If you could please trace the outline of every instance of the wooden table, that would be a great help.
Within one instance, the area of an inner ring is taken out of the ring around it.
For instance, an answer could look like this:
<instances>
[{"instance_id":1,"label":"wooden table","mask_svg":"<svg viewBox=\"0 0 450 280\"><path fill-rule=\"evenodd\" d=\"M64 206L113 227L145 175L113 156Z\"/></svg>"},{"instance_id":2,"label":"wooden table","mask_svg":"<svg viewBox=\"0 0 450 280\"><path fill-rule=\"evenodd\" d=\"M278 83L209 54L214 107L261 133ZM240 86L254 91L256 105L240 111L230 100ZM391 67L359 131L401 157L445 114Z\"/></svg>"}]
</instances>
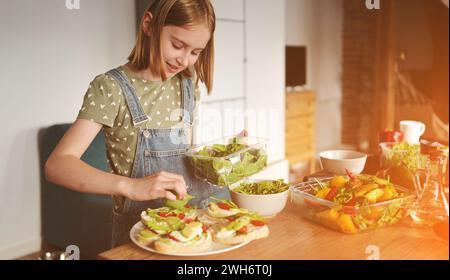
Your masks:
<instances>
[{"instance_id":1,"label":"wooden table","mask_svg":"<svg viewBox=\"0 0 450 280\"><path fill-rule=\"evenodd\" d=\"M354 259L367 259L375 256L378 249L380 259L449 259L449 243L438 238L430 228L421 228L413 227L405 223L399 224L365 233L350 235L333 231L300 217L295 206L289 203L286 207L275 219L269 220L270 237L253 241L242 247L232 251L220 254L200 257L175 257L156 254L146 251L132 244L127 244L99 254L98 259L115 260L119 259L130 260L250 260L301 260L306 259L321 260Z\"/></svg>"}]
</instances>

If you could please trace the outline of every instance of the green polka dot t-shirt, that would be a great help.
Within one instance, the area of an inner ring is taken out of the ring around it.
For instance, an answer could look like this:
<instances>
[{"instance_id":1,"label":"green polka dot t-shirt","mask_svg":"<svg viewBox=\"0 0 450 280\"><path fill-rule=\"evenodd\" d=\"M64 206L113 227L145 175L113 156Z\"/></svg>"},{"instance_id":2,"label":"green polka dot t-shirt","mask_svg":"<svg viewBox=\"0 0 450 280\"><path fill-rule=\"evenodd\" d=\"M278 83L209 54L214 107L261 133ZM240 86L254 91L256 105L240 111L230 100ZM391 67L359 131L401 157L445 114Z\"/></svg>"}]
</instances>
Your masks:
<instances>
[{"instance_id":1,"label":"green polka dot t-shirt","mask_svg":"<svg viewBox=\"0 0 450 280\"><path fill-rule=\"evenodd\" d=\"M92 121L103 125L103 130L105 137L107 152L107 159L111 174L112 173L129 177L131 175L137 144L137 131L133 128L131 116L130 112L126 103L124 95L120 86L113 78L105 74L101 74L92 81L84 97L83 103L78 115L78 118ZM181 81L178 75L165 81L150 81L139 78L136 74L126 67L122 66L118 69L123 72L128 78L135 89L141 105L150 119L147 123L140 125L143 127L155 129L170 128L179 123L179 119L181 115ZM199 89L196 87L195 92L196 109L197 108L200 94ZM194 111L194 124L196 121L196 114Z\"/></svg>"}]
</instances>

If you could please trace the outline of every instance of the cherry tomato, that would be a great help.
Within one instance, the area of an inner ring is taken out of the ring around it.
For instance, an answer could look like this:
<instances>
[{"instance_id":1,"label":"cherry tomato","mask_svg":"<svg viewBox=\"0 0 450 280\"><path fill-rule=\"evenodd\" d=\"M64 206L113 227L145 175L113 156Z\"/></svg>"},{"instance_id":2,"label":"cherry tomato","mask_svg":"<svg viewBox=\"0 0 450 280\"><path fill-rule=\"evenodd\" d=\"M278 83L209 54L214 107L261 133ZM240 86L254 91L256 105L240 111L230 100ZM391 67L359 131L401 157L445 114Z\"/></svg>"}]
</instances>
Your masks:
<instances>
[{"instance_id":1,"label":"cherry tomato","mask_svg":"<svg viewBox=\"0 0 450 280\"><path fill-rule=\"evenodd\" d=\"M230 216L232 217L226 217L227 220L231 222L237 219L235 218L237 217Z\"/></svg>"},{"instance_id":2,"label":"cherry tomato","mask_svg":"<svg viewBox=\"0 0 450 280\"><path fill-rule=\"evenodd\" d=\"M227 204L225 203L220 202L216 204L218 205L217 206L222 209L226 210L230 210L231 207Z\"/></svg>"},{"instance_id":3,"label":"cherry tomato","mask_svg":"<svg viewBox=\"0 0 450 280\"><path fill-rule=\"evenodd\" d=\"M255 226L264 226L265 224L265 222L258 220L252 220L251 223Z\"/></svg>"},{"instance_id":4,"label":"cherry tomato","mask_svg":"<svg viewBox=\"0 0 450 280\"><path fill-rule=\"evenodd\" d=\"M157 214L161 217L175 217L176 215L175 213L171 212L160 212Z\"/></svg>"},{"instance_id":5,"label":"cherry tomato","mask_svg":"<svg viewBox=\"0 0 450 280\"><path fill-rule=\"evenodd\" d=\"M237 232L243 234L247 233L247 226L245 226L241 227L238 231L237 229Z\"/></svg>"},{"instance_id":6,"label":"cherry tomato","mask_svg":"<svg viewBox=\"0 0 450 280\"><path fill-rule=\"evenodd\" d=\"M335 196L337 193L338 188L336 187L332 187L331 190L330 190L325 198L327 200L332 201Z\"/></svg>"}]
</instances>

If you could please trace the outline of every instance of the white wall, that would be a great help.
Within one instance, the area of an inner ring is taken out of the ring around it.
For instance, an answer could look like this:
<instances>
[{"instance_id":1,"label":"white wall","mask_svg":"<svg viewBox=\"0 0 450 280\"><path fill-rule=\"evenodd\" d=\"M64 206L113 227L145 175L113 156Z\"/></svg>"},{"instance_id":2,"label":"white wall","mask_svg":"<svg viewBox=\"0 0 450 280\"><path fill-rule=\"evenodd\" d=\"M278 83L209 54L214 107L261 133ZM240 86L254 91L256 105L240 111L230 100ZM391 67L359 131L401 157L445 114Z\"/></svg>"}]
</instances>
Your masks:
<instances>
[{"instance_id":1,"label":"white wall","mask_svg":"<svg viewBox=\"0 0 450 280\"><path fill-rule=\"evenodd\" d=\"M288 164L285 159L284 140L284 118L285 96L284 91L285 45L284 0L212 0L217 18L217 25L215 37L216 54L214 87L210 96L203 95L203 102L199 113L200 123L194 138L198 143L209 141L239 133L245 127L248 131L250 136L268 138L268 168L254 176L260 178L288 178Z\"/></svg>"},{"instance_id":2,"label":"white wall","mask_svg":"<svg viewBox=\"0 0 450 280\"><path fill-rule=\"evenodd\" d=\"M317 141L316 146L317 152L341 145L341 103L342 95L341 82L342 68L341 64L342 56L342 20L343 16L342 5L342 0L286 0L286 15L285 19L286 29L286 45L307 45L307 88L315 90L317 94L316 121L316 137Z\"/></svg>"},{"instance_id":3,"label":"white wall","mask_svg":"<svg viewBox=\"0 0 450 280\"><path fill-rule=\"evenodd\" d=\"M256 132L257 136L270 139L268 146L268 158L272 161L279 161L285 159L285 124L285 46L283 42L285 41L284 23L285 7L284 1L262 0L246 0L246 45L247 53L246 74L247 110L256 114L254 121L249 117L247 121L248 127Z\"/></svg>"},{"instance_id":4,"label":"white wall","mask_svg":"<svg viewBox=\"0 0 450 280\"><path fill-rule=\"evenodd\" d=\"M196 128L194 139L197 144L213 141L220 138L230 136L238 133L244 129L245 124L244 120L245 98L245 65L244 61L245 55L245 27L244 0L212 0L216 16L215 47L214 81L213 90L209 96L206 95L206 90L203 90L202 101L199 112L199 124Z\"/></svg>"},{"instance_id":5,"label":"white wall","mask_svg":"<svg viewBox=\"0 0 450 280\"><path fill-rule=\"evenodd\" d=\"M110 0L80 1L80 10L67 10L64 0L0 0L0 61L2 66L0 70L0 89L1 103L0 118L3 123L1 131L0 148L0 259L12 258L38 250L40 245L40 187L37 136L38 129L54 124L74 121L84 94L90 82L95 76L123 63L134 45L135 28L134 1Z\"/></svg>"}]
</instances>

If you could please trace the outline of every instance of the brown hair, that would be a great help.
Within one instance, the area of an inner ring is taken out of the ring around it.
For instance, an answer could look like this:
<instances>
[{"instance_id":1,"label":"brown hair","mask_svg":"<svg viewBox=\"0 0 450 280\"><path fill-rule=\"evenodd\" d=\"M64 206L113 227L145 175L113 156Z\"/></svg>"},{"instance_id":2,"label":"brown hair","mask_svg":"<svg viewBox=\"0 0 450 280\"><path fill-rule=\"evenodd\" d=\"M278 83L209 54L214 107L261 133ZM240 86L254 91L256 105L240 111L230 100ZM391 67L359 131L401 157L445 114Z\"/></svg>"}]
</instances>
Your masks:
<instances>
[{"instance_id":1,"label":"brown hair","mask_svg":"<svg viewBox=\"0 0 450 280\"><path fill-rule=\"evenodd\" d=\"M128 58L129 62L135 67L140 70L144 70L150 68L151 73L160 75L163 80L167 79L163 66L163 60L161 52L160 37L164 26L170 25L182 27L198 24L206 23L211 31L211 37L205 48L201 53L194 67L197 74L196 85L200 79L205 84L210 94L213 83L214 49L215 14L213 8L209 0L155 0L147 10L151 13L153 17L151 23L150 36L146 35L142 28L144 17L142 17L138 32L135 46ZM185 76L192 77L192 73L187 68L181 73Z\"/></svg>"}]
</instances>

